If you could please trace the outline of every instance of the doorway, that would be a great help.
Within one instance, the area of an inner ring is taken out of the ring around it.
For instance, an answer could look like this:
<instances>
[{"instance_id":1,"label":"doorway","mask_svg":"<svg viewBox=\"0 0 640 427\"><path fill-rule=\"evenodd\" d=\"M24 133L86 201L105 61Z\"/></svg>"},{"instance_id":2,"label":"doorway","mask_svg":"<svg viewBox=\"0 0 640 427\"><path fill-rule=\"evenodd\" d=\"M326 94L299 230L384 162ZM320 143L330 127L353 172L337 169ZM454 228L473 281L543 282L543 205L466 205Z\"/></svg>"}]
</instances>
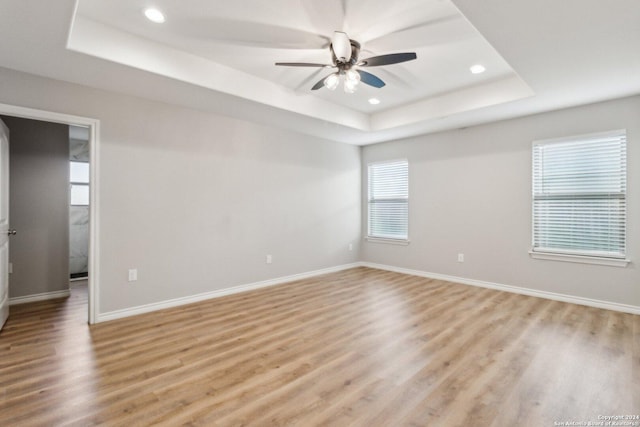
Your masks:
<instances>
[{"instance_id":1,"label":"doorway","mask_svg":"<svg viewBox=\"0 0 640 427\"><path fill-rule=\"evenodd\" d=\"M69 130L69 260L69 272L70 280L78 286L82 281L86 285L88 277L89 222L90 190L89 136L89 131L87 127L70 125Z\"/></svg>"},{"instance_id":2,"label":"doorway","mask_svg":"<svg viewBox=\"0 0 640 427\"><path fill-rule=\"evenodd\" d=\"M88 202L86 209L88 213L88 225L86 223L87 247L84 251L86 256L85 260L87 273L84 279L87 283L86 287L88 295L88 323L92 324L97 322L98 292L98 230L98 181L97 177L98 159L98 135L99 121L95 119L8 105L0 103L0 115L12 117L66 125L80 129L84 129L86 136L87 155L84 162L88 168L88 180L90 184L90 191L87 196L85 192L89 187L80 190L88 198L82 200ZM68 179L66 185L69 196L66 200L70 209L71 186L72 184ZM71 267L70 260L70 253L67 251L67 280L69 280ZM71 219L67 213L66 222L70 225ZM67 157L67 166L71 168L69 156ZM67 136L71 136L68 131ZM69 138L66 143L70 143Z\"/></svg>"}]
</instances>

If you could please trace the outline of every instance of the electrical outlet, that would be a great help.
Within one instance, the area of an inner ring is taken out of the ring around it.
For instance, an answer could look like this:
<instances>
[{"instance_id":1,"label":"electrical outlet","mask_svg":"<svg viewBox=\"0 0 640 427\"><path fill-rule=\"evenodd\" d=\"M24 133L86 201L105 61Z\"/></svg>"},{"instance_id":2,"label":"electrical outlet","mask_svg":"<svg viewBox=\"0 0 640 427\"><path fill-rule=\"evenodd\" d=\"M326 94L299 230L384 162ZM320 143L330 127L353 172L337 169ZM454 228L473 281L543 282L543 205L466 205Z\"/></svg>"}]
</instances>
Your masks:
<instances>
[{"instance_id":1,"label":"electrical outlet","mask_svg":"<svg viewBox=\"0 0 640 427\"><path fill-rule=\"evenodd\" d=\"M136 269L129 269L128 272L128 281L130 282L137 281L138 279L138 270Z\"/></svg>"},{"instance_id":2,"label":"electrical outlet","mask_svg":"<svg viewBox=\"0 0 640 427\"><path fill-rule=\"evenodd\" d=\"M460 263L464 262L464 255L463 253L459 253L457 257L457 261Z\"/></svg>"},{"instance_id":3,"label":"electrical outlet","mask_svg":"<svg viewBox=\"0 0 640 427\"><path fill-rule=\"evenodd\" d=\"M271 264L272 262L272 255L268 254L266 256L266 262L267 264Z\"/></svg>"},{"instance_id":4,"label":"electrical outlet","mask_svg":"<svg viewBox=\"0 0 640 427\"><path fill-rule=\"evenodd\" d=\"M349 251L353 251L353 244L351 243L348 244L348 249Z\"/></svg>"}]
</instances>

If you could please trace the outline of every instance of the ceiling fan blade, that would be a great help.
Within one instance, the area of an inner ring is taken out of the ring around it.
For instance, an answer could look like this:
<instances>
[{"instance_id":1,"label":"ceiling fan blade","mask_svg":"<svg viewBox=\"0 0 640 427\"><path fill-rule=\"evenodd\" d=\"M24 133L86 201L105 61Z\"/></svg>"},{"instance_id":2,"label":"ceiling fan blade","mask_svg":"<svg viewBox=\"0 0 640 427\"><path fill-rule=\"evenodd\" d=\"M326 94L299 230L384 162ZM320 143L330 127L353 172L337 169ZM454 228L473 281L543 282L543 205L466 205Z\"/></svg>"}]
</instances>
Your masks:
<instances>
[{"instance_id":1,"label":"ceiling fan blade","mask_svg":"<svg viewBox=\"0 0 640 427\"><path fill-rule=\"evenodd\" d=\"M186 19L180 22L174 21L180 28L182 33L198 39L227 44L260 48L300 49L319 48L324 48L329 45L329 38L316 32L291 28L283 22L279 25L254 22L243 20L218 18L201 16L191 19Z\"/></svg>"},{"instance_id":2,"label":"ceiling fan blade","mask_svg":"<svg viewBox=\"0 0 640 427\"><path fill-rule=\"evenodd\" d=\"M306 89L310 82L316 79L319 74L323 72L322 68L317 70L313 71L310 75L304 78L295 88L295 92L299 92L300 91L304 88L306 92Z\"/></svg>"},{"instance_id":3,"label":"ceiling fan blade","mask_svg":"<svg viewBox=\"0 0 640 427\"><path fill-rule=\"evenodd\" d=\"M390 67L376 69L376 72L383 75L385 82L389 81L395 85L401 86L409 90L412 86L407 81L414 81L415 77L410 73L406 70L397 68L392 72L390 71Z\"/></svg>"},{"instance_id":4,"label":"ceiling fan blade","mask_svg":"<svg viewBox=\"0 0 640 427\"><path fill-rule=\"evenodd\" d=\"M324 80L329 76L325 76L315 84L312 88L312 90L317 90L323 87L324 87Z\"/></svg>"},{"instance_id":5,"label":"ceiling fan blade","mask_svg":"<svg viewBox=\"0 0 640 427\"><path fill-rule=\"evenodd\" d=\"M332 39L331 48L334 54L336 59L340 62L348 62L351 58L352 51L351 50L351 43L349 38L347 34L343 32L338 31L334 31Z\"/></svg>"},{"instance_id":6,"label":"ceiling fan blade","mask_svg":"<svg viewBox=\"0 0 640 427\"><path fill-rule=\"evenodd\" d=\"M377 88L381 88L385 86L385 82L376 76L372 74L365 71L360 70L356 70L360 76L361 78L361 82Z\"/></svg>"},{"instance_id":7,"label":"ceiling fan blade","mask_svg":"<svg viewBox=\"0 0 640 427\"><path fill-rule=\"evenodd\" d=\"M274 64L277 66L282 66L303 67L321 67L332 68L333 66L334 65L326 64L309 63L287 62L278 62Z\"/></svg>"},{"instance_id":8,"label":"ceiling fan blade","mask_svg":"<svg viewBox=\"0 0 640 427\"><path fill-rule=\"evenodd\" d=\"M414 60L418 57L415 52L409 52L407 53L399 53L383 55L368 58L362 61L357 65L361 66L379 66L388 65Z\"/></svg>"},{"instance_id":9,"label":"ceiling fan blade","mask_svg":"<svg viewBox=\"0 0 640 427\"><path fill-rule=\"evenodd\" d=\"M409 25L397 26L401 22L407 23L407 20L390 20L382 21L379 26L371 27L359 36L361 40L369 46L373 43L392 35L409 31L416 32L421 36L428 35L428 42L423 39L416 40L418 46L421 46L433 43L431 38L441 38L445 37L450 38L452 31L459 31L461 23L466 23L462 15L456 13L454 14L448 14L434 19L422 20L419 14L415 14L411 20L415 23Z\"/></svg>"},{"instance_id":10,"label":"ceiling fan blade","mask_svg":"<svg viewBox=\"0 0 640 427\"><path fill-rule=\"evenodd\" d=\"M345 26L346 14L346 2L349 0L325 0L321 1L315 0L297 0L294 2L300 6L294 9L300 9L304 14L304 20L301 20L302 16L298 16L294 10L290 10L291 16L282 17L287 19L292 18L298 22L305 22L304 27L307 31L311 31L320 34L332 34L335 29L348 30Z\"/></svg>"}]
</instances>

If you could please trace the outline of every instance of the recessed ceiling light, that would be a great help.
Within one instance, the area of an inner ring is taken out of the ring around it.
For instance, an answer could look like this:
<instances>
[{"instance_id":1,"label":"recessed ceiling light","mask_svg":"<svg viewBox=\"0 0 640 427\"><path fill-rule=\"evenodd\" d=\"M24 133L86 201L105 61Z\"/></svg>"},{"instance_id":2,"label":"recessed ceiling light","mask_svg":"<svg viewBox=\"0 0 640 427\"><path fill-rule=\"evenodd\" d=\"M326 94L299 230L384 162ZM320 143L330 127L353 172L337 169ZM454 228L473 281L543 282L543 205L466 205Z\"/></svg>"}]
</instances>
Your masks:
<instances>
[{"instance_id":1,"label":"recessed ceiling light","mask_svg":"<svg viewBox=\"0 0 640 427\"><path fill-rule=\"evenodd\" d=\"M165 21L165 17L163 13L157 9L153 8L149 8L144 11L145 16L151 21L157 23L164 23Z\"/></svg>"},{"instance_id":2,"label":"recessed ceiling light","mask_svg":"<svg viewBox=\"0 0 640 427\"><path fill-rule=\"evenodd\" d=\"M470 69L471 73L475 74L479 74L484 72L486 69L483 65L477 64L470 67Z\"/></svg>"},{"instance_id":3,"label":"recessed ceiling light","mask_svg":"<svg viewBox=\"0 0 640 427\"><path fill-rule=\"evenodd\" d=\"M367 101L371 104L374 105L380 104L381 101L377 98L371 98Z\"/></svg>"}]
</instances>

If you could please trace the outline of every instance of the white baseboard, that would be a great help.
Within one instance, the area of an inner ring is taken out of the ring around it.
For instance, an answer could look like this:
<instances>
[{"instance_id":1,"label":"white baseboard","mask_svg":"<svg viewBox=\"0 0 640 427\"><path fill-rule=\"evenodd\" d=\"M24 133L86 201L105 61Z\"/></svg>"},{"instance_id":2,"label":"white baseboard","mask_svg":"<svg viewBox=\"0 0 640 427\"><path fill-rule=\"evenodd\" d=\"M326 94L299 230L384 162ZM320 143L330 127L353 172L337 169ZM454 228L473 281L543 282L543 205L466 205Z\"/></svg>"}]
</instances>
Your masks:
<instances>
[{"instance_id":1,"label":"white baseboard","mask_svg":"<svg viewBox=\"0 0 640 427\"><path fill-rule=\"evenodd\" d=\"M403 268L367 262L357 262L308 272L251 283L184 297L98 314L97 323L108 321L188 304L285 283L349 269L362 266L416 276L430 278L452 282L531 296L594 307L634 314L640 314L640 307L623 304L537 290L441 274ZM66 295L61 295L49 298L57 298L70 295L67 290ZM17 304L18 302L13 302L10 298L10 304ZM25 300L20 302L28 302L37 300ZM30 297L38 297L38 294Z\"/></svg>"},{"instance_id":2,"label":"white baseboard","mask_svg":"<svg viewBox=\"0 0 640 427\"><path fill-rule=\"evenodd\" d=\"M52 299L65 298L70 296L70 290L61 290L57 291L43 293L24 296L18 297L9 298L9 306L14 305L27 303L48 300Z\"/></svg>"},{"instance_id":3,"label":"white baseboard","mask_svg":"<svg viewBox=\"0 0 640 427\"><path fill-rule=\"evenodd\" d=\"M374 263L364 262L360 262L361 266L406 274L416 276L441 280L468 285L486 288L520 294L565 302L610 310L634 314L640 314L640 307L636 306L575 296L544 291L477 280L415 270Z\"/></svg>"},{"instance_id":4,"label":"white baseboard","mask_svg":"<svg viewBox=\"0 0 640 427\"><path fill-rule=\"evenodd\" d=\"M349 269L360 266L362 263L352 263L308 272L251 283L217 290L209 292L162 301L104 313L99 313L97 317L97 323L108 321L131 316L202 301L234 294L253 290L317 276Z\"/></svg>"}]
</instances>

